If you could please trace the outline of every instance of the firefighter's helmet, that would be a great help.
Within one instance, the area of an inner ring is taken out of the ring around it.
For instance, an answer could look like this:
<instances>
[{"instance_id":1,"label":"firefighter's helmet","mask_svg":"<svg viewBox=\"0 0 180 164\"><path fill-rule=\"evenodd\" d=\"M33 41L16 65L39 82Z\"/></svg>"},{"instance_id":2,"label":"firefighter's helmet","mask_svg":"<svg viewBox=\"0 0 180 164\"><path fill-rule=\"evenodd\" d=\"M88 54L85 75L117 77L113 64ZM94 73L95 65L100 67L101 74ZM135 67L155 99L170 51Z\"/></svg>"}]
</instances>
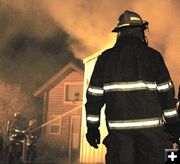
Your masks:
<instances>
[{"instance_id":1,"label":"firefighter's helmet","mask_svg":"<svg viewBox=\"0 0 180 164\"><path fill-rule=\"evenodd\" d=\"M117 32L121 31L122 28L131 27L142 27L142 28L144 31L147 27L149 23L147 21L143 20L142 19L137 13L130 11L127 10L123 13L122 13L118 19L118 21L117 26L111 31L113 32Z\"/></svg>"}]
</instances>

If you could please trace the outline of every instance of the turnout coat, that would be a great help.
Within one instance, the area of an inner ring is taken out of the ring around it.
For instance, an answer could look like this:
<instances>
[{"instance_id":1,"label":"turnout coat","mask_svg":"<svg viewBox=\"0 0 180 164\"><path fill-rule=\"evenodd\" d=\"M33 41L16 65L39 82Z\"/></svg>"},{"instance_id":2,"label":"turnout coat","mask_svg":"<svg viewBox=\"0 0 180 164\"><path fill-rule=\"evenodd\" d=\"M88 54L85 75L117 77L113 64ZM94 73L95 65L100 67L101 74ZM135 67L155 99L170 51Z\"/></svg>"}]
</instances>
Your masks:
<instances>
[{"instance_id":1,"label":"turnout coat","mask_svg":"<svg viewBox=\"0 0 180 164\"><path fill-rule=\"evenodd\" d=\"M159 52L149 47L143 42L137 38L125 36L120 38L113 47L105 51L99 56L95 65L94 69L87 92L87 101L85 105L86 109L86 113L87 127L92 128L98 128L100 124L100 111L103 105L106 104L105 112L108 131L109 130L138 129L154 127L162 125L162 115L163 115L167 123L172 123L177 121L178 117L176 106L174 87L170 77L169 73L161 55Z\"/></svg>"}]
</instances>

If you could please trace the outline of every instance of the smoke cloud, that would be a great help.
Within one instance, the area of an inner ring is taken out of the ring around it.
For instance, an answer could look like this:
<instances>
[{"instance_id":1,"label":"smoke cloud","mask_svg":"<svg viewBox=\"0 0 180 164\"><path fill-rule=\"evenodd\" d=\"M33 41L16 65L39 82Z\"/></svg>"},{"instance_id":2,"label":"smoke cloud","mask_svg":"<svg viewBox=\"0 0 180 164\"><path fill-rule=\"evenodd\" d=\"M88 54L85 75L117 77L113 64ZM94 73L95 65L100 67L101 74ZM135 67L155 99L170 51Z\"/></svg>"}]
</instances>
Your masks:
<instances>
[{"instance_id":1,"label":"smoke cloud","mask_svg":"<svg viewBox=\"0 0 180 164\"><path fill-rule=\"evenodd\" d=\"M68 35L59 28L54 22L51 16L47 13L42 11L36 4L33 0L28 1L24 0L15 0L0 0L0 30L1 34L0 41L0 78L8 82L13 83L20 83L27 87L33 92L41 85L64 65L70 61L74 59L73 53L69 49L69 43L71 40Z\"/></svg>"},{"instance_id":2,"label":"smoke cloud","mask_svg":"<svg viewBox=\"0 0 180 164\"><path fill-rule=\"evenodd\" d=\"M40 0L39 3L54 19L57 24L66 31L69 35L75 39L71 44L72 49L78 57L82 58L82 59L99 50L107 46L111 45L114 41L114 35L112 35L111 31L113 27L116 24L120 11L125 10L129 5L129 7L133 5L133 3L128 3L128 1L122 0L105 1L101 0L102 1L90 0L92 1L84 0L80 0L76 1L70 0L65 1L57 0L50 1L46 0L42 1Z\"/></svg>"},{"instance_id":3,"label":"smoke cloud","mask_svg":"<svg viewBox=\"0 0 180 164\"><path fill-rule=\"evenodd\" d=\"M31 27L21 28L23 23L17 23L20 25L16 27L20 30L28 30L30 28L33 35L40 36L51 36L55 31L54 27L47 17L51 17L57 26L65 31L71 38L70 42L70 47L77 57L82 59L106 47L110 47L115 43L116 35L110 32L116 24L117 19L122 12L127 9L132 10L139 13L145 20L149 21L149 31L146 32L149 40L149 45L154 48L160 51L164 57L164 58L176 87L179 85L180 79L180 59L179 61L180 37L179 32L180 26L179 20L180 12L179 10L180 6L180 0L160 0L156 1L152 0L148 0L144 1L140 0L91 0L65 0L67 1L59 0L18 0L8 0L0 0L1 7L13 8L19 11L19 15L23 15L25 20L29 20L32 25ZM16 22L22 22L21 17ZM12 31L17 29L13 28ZM11 33L9 29L9 35Z\"/></svg>"},{"instance_id":4,"label":"smoke cloud","mask_svg":"<svg viewBox=\"0 0 180 164\"><path fill-rule=\"evenodd\" d=\"M17 92L10 92L11 88L9 89L5 88L9 85L15 86L19 86L22 88L19 91L27 97L28 101L22 101L20 105L25 104L25 109L26 113L28 117L31 116L27 113L31 113L39 115L41 114L40 108L41 104L41 100L34 100L32 93L38 88L61 68L66 64L72 61L77 62L71 50L69 50L69 43L71 40L69 36L57 26L51 16L47 13L41 10L36 4L33 0L0 0L0 86L9 93L1 92L1 97L6 97L6 94L9 94L15 97L20 97ZM3 83L8 85L1 85L3 80L5 82ZM3 101L4 100L0 100L0 106ZM13 111L13 108L10 109Z\"/></svg>"},{"instance_id":5,"label":"smoke cloud","mask_svg":"<svg viewBox=\"0 0 180 164\"><path fill-rule=\"evenodd\" d=\"M150 45L160 51L164 57L165 62L168 68L174 83L175 83L176 88L176 92L178 90L178 86L180 83L180 54L179 56L180 50L180 24L179 20L180 12L178 9L180 6L180 1L176 0L172 1L168 0L163 0L155 1L151 0L143 1L137 0L135 4L134 5L134 9L142 15L149 21L150 25L150 29L148 34L149 42L150 40Z\"/></svg>"},{"instance_id":6,"label":"smoke cloud","mask_svg":"<svg viewBox=\"0 0 180 164\"><path fill-rule=\"evenodd\" d=\"M148 0L144 1L140 0L134 0L136 1L128 0L90 0L92 1L84 0L77 0L79 1L69 0L65 1L59 0L51 0L53 1L45 0L39 0L38 2L41 7L49 13L60 28L63 28L74 40L70 45L75 54L82 59L88 56L97 51L106 47L112 46L115 40L115 35L111 33L112 28L116 25L117 19L122 12L127 9L132 10L137 12L146 20L150 23L149 27L149 31L147 31L147 35L149 39L149 45L161 52L169 69L171 75L177 90L180 80L180 62L179 58L180 41L179 37L180 32L179 13L180 2L177 0L158 0L160 1Z\"/></svg>"}]
</instances>

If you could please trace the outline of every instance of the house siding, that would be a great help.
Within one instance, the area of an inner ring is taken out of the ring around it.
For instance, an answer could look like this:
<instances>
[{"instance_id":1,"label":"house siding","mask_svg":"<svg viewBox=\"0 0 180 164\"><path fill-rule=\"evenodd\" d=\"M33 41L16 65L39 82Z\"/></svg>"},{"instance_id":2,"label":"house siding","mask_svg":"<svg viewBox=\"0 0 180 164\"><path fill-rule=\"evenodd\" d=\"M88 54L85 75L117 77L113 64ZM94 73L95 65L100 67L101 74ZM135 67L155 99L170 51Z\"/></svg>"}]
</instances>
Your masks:
<instances>
[{"instance_id":1,"label":"house siding","mask_svg":"<svg viewBox=\"0 0 180 164\"><path fill-rule=\"evenodd\" d=\"M80 73L74 72L72 72L64 79L62 81L49 91L48 110L48 112L61 114L80 104L78 102L76 103L67 103L64 101L65 95L65 88L64 88L66 83L68 82L72 83L73 82L78 82L83 84L83 77Z\"/></svg>"},{"instance_id":2,"label":"house siding","mask_svg":"<svg viewBox=\"0 0 180 164\"><path fill-rule=\"evenodd\" d=\"M55 86L53 88L52 87L48 93L48 108L47 119L49 120L51 115L61 115L70 110L80 105L82 105L82 102L68 102L68 103L64 101L65 97L65 84L74 82L75 83L81 83L83 86L83 76L81 73L77 72L71 72L68 76L64 77L64 79ZM51 134L50 131L50 126L51 125L47 126L47 135L49 142L53 143L57 145L59 144L66 149L68 149L69 143L70 129L70 125L71 115L79 115L81 118L81 109L80 109L77 111L72 113L67 116L63 117L61 121L61 133L59 134Z\"/></svg>"},{"instance_id":3,"label":"house siding","mask_svg":"<svg viewBox=\"0 0 180 164\"><path fill-rule=\"evenodd\" d=\"M107 136L107 130L106 125L104 112L105 106L101 108L101 123L99 128L101 135L101 144L100 144L98 149L95 149L89 145L89 144L85 138L86 132L87 132L86 121L86 117L85 108L83 105L82 110L82 115L81 132L81 136L80 155L80 163L84 163L88 164L92 163L93 164L104 164L105 162L106 147L102 144L102 140ZM85 67L84 76L84 89L83 100L83 104L87 101L86 98L86 91L89 84L90 80L97 58L100 53L97 53L91 57L84 60Z\"/></svg>"}]
</instances>

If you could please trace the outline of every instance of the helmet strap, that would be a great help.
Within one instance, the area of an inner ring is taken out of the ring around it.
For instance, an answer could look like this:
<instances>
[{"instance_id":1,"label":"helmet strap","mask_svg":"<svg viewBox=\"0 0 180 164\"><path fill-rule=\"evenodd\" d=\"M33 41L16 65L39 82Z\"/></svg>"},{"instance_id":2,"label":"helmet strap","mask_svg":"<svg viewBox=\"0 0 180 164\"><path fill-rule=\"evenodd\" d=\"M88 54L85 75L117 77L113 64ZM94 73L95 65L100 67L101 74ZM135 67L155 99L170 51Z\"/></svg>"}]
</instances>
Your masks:
<instances>
[{"instance_id":1,"label":"helmet strap","mask_svg":"<svg viewBox=\"0 0 180 164\"><path fill-rule=\"evenodd\" d=\"M143 37L143 41L148 47L148 39L145 34L145 30L143 28L142 30ZM147 28L148 28L148 27L147 26Z\"/></svg>"}]
</instances>

